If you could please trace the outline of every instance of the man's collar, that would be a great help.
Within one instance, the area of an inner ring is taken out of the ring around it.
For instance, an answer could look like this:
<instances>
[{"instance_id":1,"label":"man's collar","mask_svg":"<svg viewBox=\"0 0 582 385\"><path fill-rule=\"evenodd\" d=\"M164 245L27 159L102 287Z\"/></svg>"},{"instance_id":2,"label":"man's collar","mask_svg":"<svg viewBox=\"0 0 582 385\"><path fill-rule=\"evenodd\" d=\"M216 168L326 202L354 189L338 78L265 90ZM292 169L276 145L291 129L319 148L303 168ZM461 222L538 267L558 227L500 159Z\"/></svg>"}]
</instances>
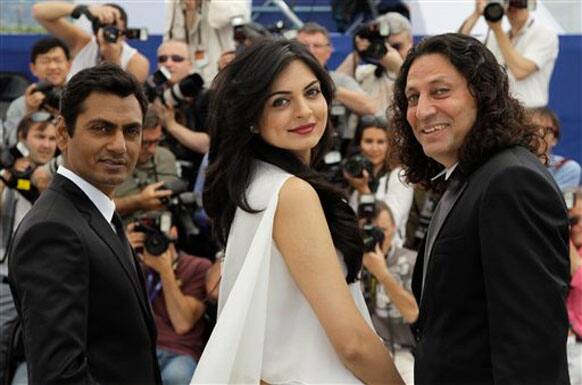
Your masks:
<instances>
[{"instance_id":1,"label":"man's collar","mask_svg":"<svg viewBox=\"0 0 582 385\"><path fill-rule=\"evenodd\" d=\"M57 171L57 173L68 179L75 184L78 188L82 190L93 203L106 220L110 223L115 211L115 202L105 194L90 183L61 164Z\"/></svg>"},{"instance_id":2,"label":"man's collar","mask_svg":"<svg viewBox=\"0 0 582 385\"><path fill-rule=\"evenodd\" d=\"M451 175L458 165L458 162L456 162L456 163L449 167L444 169L438 173L438 174L431 178L431 181L434 181L444 175L445 181L447 181L450 177Z\"/></svg>"}]
</instances>

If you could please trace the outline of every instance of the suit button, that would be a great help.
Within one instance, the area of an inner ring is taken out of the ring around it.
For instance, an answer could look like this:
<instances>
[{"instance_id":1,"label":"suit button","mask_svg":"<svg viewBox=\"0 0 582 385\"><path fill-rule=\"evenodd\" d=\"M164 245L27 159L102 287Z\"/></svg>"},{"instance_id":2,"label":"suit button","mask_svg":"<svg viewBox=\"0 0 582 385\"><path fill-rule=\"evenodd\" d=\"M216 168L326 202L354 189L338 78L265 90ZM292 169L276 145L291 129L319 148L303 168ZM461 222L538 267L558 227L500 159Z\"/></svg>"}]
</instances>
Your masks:
<instances>
[{"instance_id":1,"label":"suit button","mask_svg":"<svg viewBox=\"0 0 582 385\"><path fill-rule=\"evenodd\" d=\"M422 338L422 330L421 332L420 328L416 328L415 331L415 338L416 342L420 342Z\"/></svg>"}]
</instances>

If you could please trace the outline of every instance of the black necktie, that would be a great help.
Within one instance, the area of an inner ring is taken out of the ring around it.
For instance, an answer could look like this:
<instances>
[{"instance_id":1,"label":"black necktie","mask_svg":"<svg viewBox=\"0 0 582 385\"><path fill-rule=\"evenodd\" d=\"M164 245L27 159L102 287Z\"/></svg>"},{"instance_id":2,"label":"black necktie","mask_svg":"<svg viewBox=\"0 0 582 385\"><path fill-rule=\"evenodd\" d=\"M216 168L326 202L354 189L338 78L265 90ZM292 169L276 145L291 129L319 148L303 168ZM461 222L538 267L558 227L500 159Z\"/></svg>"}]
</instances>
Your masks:
<instances>
[{"instance_id":1,"label":"black necktie","mask_svg":"<svg viewBox=\"0 0 582 385\"><path fill-rule=\"evenodd\" d=\"M442 223L446 218L452 206L456 199L460 189L463 184L461 174L455 169L447 182L447 187L436 208L431 219L426 236L425 251L423 262L422 289L421 294L424 290L424 288L430 256L437 234L437 230L441 227Z\"/></svg>"},{"instance_id":2,"label":"black necktie","mask_svg":"<svg viewBox=\"0 0 582 385\"><path fill-rule=\"evenodd\" d=\"M111 221L115 228L116 234L121 244L124 248L125 254L126 254L133 271L136 272L136 269L133 257L133 253L130 245L127 239L122 221L117 212L114 212L113 216Z\"/></svg>"}]
</instances>

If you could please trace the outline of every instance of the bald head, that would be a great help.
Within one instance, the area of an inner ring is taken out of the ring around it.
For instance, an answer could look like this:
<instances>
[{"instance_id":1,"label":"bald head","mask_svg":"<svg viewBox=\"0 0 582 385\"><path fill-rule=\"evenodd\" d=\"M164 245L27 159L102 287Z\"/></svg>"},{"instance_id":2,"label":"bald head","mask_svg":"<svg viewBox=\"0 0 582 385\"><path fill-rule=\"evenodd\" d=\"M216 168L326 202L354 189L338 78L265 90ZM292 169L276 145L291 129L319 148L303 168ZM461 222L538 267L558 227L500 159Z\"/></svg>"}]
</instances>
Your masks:
<instances>
[{"instance_id":1,"label":"bald head","mask_svg":"<svg viewBox=\"0 0 582 385\"><path fill-rule=\"evenodd\" d=\"M192 71L192 64L188 47L185 42L173 40L163 42L159 47L157 52L158 58L158 66L163 66L168 69L171 75L170 82L173 84L178 82L187 76Z\"/></svg>"}]
</instances>

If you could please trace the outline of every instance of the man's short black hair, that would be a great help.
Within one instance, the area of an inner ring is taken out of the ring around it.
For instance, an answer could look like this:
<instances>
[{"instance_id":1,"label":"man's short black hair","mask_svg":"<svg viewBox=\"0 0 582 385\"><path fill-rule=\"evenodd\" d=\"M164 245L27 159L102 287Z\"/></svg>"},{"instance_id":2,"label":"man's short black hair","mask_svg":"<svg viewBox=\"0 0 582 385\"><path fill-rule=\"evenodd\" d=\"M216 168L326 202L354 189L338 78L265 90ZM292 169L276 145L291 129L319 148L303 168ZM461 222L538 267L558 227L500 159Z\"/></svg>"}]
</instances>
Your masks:
<instances>
[{"instance_id":1,"label":"man's short black hair","mask_svg":"<svg viewBox=\"0 0 582 385\"><path fill-rule=\"evenodd\" d=\"M60 112L64 120L69 135L73 137L76 122L78 115L83 112L84 108L83 102L93 93L112 94L121 97L126 97L132 95L136 97L140 105L143 117L145 117L147 106L147 100L140 85L133 75L125 71L115 64L105 63L78 72L67 84L62 96Z\"/></svg>"},{"instance_id":2,"label":"man's short black hair","mask_svg":"<svg viewBox=\"0 0 582 385\"><path fill-rule=\"evenodd\" d=\"M53 37L48 37L39 40L33 45L30 56L30 62L34 64L36 59L39 55L45 54L53 49L58 47L62 48L68 61L70 58L70 53L69 49L65 43L61 40L57 38Z\"/></svg>"}]
</instances>

